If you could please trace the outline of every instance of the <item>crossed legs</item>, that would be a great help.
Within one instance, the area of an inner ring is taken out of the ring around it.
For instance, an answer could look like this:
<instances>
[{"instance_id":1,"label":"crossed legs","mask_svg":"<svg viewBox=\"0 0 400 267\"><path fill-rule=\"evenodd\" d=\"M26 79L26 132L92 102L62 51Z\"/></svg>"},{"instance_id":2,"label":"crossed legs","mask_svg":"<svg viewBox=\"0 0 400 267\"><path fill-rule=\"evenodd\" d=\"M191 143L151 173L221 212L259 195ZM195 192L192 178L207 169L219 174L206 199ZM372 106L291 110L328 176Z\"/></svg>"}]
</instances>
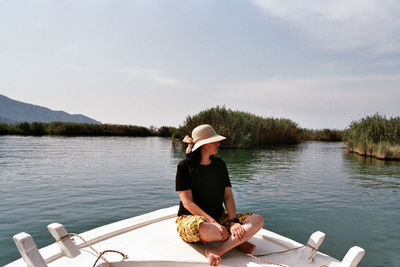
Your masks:
<instances>
[{"instance_id":1,"label":"crossed legs","mask_svg":"<svg viewBox=\"0 0 400 267\"><path fill-rule=\"evenodd\" d=\"M235 247L237 247L246 253L251 253L255 250L255 246L247 242L248 238L249 239L261 229L264 223L263 217L257 214L252 214L244 220L242 225L245 230L244 236L240 239L231 235L223 242L217 247L213 249L208 249L204 252L209 261L210 266L217 266L221 260L221 256ZM222 236L220 230L213 224L208 222L204 222L200 224L199 230L200 238L203 241L207 242L222 241Z\"/></svg>"}]
</instances>

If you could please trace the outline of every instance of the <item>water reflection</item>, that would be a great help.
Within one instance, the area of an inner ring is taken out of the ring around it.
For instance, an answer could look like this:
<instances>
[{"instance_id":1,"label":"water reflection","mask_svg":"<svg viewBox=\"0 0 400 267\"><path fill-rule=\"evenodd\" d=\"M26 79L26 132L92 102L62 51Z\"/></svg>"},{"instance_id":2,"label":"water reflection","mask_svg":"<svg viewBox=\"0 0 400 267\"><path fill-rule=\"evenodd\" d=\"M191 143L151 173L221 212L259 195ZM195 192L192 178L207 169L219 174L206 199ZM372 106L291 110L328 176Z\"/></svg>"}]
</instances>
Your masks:
<instances>
[{"instance_id":1,"label":"water reflection","mask_svg":"<svg viewBox=\"0 0 400 267\"><path fill-rule=\"evenodd\" d=\"M344 158L344 165L346 170L349 174L351 179L352 179L359 185L366 188L377 188L400 189L400 161L388 161L380 160L375 158L362 156L354 153L345 153Z\"/></svg>"},{"instance_id":2,"label":"water reflection","mask_svg":"<svg viewBox=\"0 0 400 267\"><path fill-rule=\"evenodd\" d=\"M400 165L400 161L384 160L379 159L372 157L370 157L362 156L356 153L350 153L350 152L345 154L345 158L354 162L358 162L361 165L367 165L377 167L392 166L396 166L397 169Z\"/></svg>"}]
</instances>

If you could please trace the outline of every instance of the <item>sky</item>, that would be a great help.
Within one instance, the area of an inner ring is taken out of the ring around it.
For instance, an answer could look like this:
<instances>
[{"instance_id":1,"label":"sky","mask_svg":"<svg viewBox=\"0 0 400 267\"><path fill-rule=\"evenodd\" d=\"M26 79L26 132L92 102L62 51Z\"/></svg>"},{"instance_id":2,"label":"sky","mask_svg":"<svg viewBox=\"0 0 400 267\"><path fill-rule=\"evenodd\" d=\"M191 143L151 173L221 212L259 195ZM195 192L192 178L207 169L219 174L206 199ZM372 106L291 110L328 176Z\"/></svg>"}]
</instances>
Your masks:
<instances>
[{"instance_id":1,"label":"sky","mask_svg":"<svg viewBox=\"0 0 400 267\"><path fill-rule=\"evenodd\" d=\"M376 113L391 117L400 115L400 15L400 1L396 0L247 0L141 0L0 0L0 93L13 99L75 114L83 114L104 123L162 127L183 125L186 117L217 105L236 110L249 112L259 116L291 119L301 127L315 129L345 129L351 122Z\"/></svg>"}]
</instances>

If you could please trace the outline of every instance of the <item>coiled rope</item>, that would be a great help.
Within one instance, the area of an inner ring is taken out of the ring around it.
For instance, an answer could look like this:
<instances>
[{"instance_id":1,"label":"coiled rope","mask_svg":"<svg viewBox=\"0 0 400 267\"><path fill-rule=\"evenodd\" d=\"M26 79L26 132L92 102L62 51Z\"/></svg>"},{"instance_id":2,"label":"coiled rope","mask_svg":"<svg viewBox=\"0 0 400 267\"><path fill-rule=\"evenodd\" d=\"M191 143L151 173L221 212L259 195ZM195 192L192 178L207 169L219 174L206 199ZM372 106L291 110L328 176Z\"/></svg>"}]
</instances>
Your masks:
<instances>
[{"instance_id":1,"label":"coiled rope","mask_svg":"<svg viewBox=\"0 0 400 267\"><path fill-rule=\"evenodd\" d=\"M311 248L312 250L311 256L307 259L310 260L318 250L314 247L308 244L285 250L281 251L254 255L250 254L246 254L246 255L255 259L265 264L274 265L283 267L287 267L287 265L283 265L278 263L269 262L259 257L265 256L268 256L276 254L280 254L296 250L306 247L306 246Z\"/></svg>"},{"instance_id":2,"label":"coiled rope","mask_svg":"<svg viewBox=\"0 0 400 267\"><path fill-rule=\"evenodd\" d=\"M111 267L111 263L103 256L105 253L111 252L120 254L122 257L123 258L122 261L128 258L129 257L125 254L119 251L115 250L105 250L101 252L99 252L87 241L81 236L79 234L73 233L68 233L68 234L62 237L58 240L55 241L58 242L59 242L67 238L72 237L77 237L82 240L82 242L86 245L91 249L92 249L95 254L98 255L98 256L92 267L95 267L100 258L106 262L108 267ZM76 242L74 241L76 240L72 239L73 242Z\"/></svg>"}]
</instances>

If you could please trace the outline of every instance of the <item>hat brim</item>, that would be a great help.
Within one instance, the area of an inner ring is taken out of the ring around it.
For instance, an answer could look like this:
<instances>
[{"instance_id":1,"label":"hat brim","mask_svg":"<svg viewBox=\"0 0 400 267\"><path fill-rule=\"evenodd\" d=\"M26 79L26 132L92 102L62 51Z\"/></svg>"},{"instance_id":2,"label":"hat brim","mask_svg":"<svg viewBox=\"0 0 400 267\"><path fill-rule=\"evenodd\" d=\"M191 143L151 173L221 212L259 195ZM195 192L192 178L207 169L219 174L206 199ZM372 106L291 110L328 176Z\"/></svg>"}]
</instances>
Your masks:
<instances>
[{"instance_id":1,"label":"hat brim","mask_svg":"<svg viewBox=\"0 0 400 267\"><path fill-rule=\"evenodd\" d=\"M226 137L219 135L215 135L213 136L208 138L197 142L198 143L195 143L192 149L192 151L194 151L201 146L205 144L221 141L226 139Z\"/></svg>"}]
</instances>

